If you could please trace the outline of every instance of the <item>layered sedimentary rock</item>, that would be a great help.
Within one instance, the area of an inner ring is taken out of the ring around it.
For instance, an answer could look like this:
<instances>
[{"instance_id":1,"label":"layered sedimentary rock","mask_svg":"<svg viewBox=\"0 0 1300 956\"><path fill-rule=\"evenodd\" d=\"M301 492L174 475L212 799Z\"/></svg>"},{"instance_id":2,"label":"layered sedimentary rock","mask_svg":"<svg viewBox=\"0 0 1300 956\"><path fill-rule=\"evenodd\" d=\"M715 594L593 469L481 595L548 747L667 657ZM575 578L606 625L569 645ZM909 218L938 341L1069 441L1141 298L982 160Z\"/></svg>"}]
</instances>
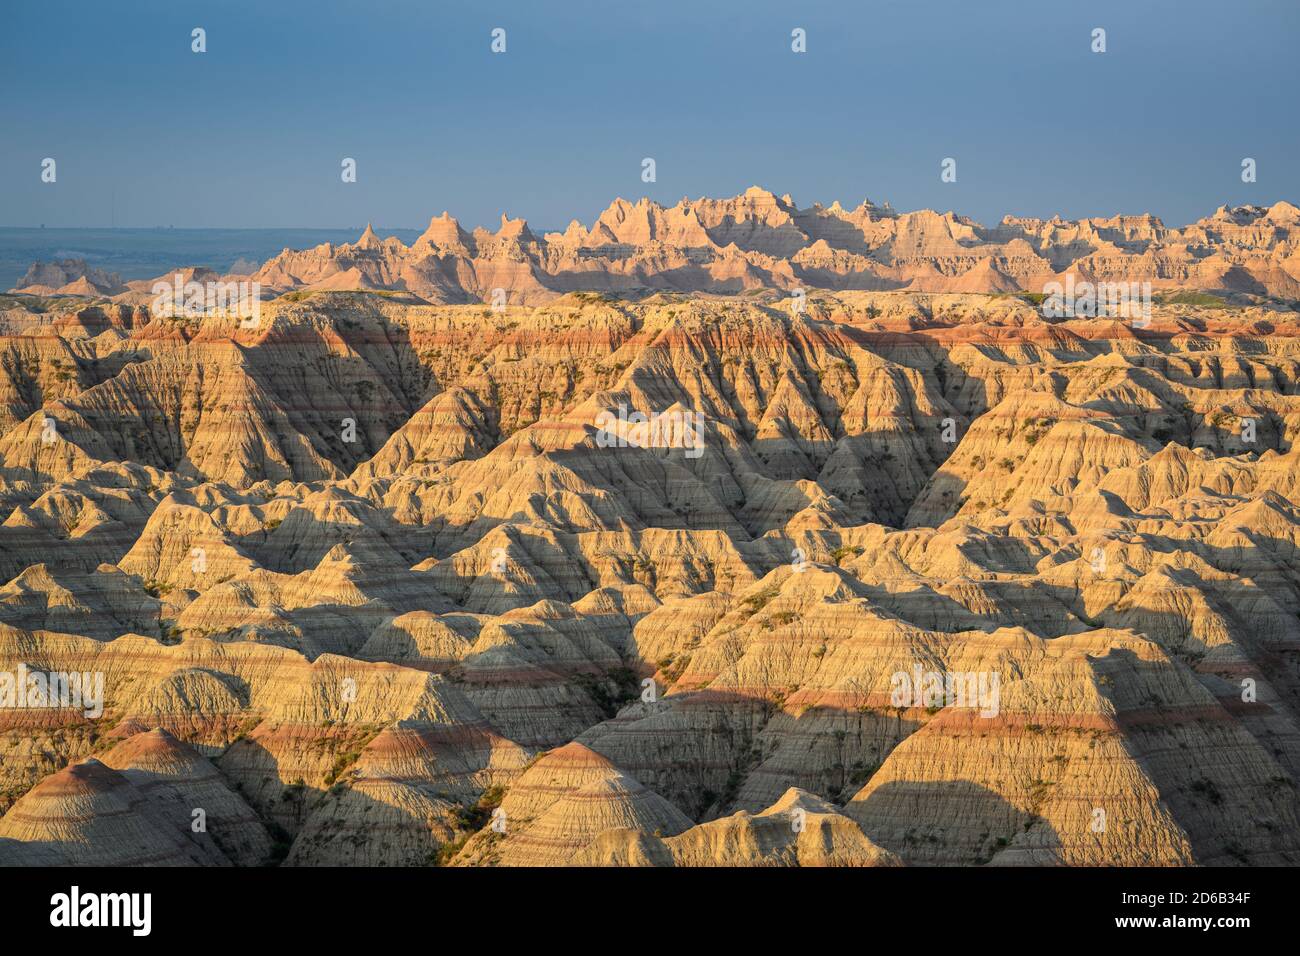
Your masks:
<instances>
[{"instance_id":1,"label":"layered sedimentary rock","mask_svg":"<svg viewBox=\"0 0 1300 956\"><path fill-rule=\"evenodd\" d=\"M1146 320L1046 315L1034 295L872 289L826 292L806 295L567 294L499 310L368 293L301 290L264 303L256 328L219 315L187 320L100 298L20 296L3 299L0 468L0 861L39 863L370 865L1278 865L1300 861L1300 515L1295 438L1300 427L1300 325L1294 304L1248 290L1213 296L1158 292ZM444 289L470 280L458 263L489 249L546 289L536 250L712 243L776 261L895 256L921 277L990 241L1006 248L974 277L1000 283L1036 255L1053 275L1089 256L1098 275L1125 258L1180 241L1176 232L1142 216L1076 223L1015 221L986 232L955 217L902 217L885 208L797 210L787 200L754 194L669 210L619 203L594 226L540 239L515 219L493 235L436 219L417 245L442 257ZM1292 220L1283 209L1224 212L1197 232L1199 246L1284 250ZM371 232L351 255L402 276L408 252ZM301 285L308 261L284 257L277 268Z\"/></svg>"},{"instance_id":2,"label":"layered sedimentary rock","mask_svg":"<svg viewBox=\"0 0 1300 956\"><path fill-rule=\"evenodd\" d=\"M192 831L190 811L177 791L166 791L138 782L93 758L49 776L16 803L0 821L0 861L10 865L190 866L197 865L230 865L230 861L206 833Z\"/></svg>"},{"instance_id":3,"label":"layered sedimentary rock","mask_svg":"<svg viewBox=\"0 0 1300 956\"><path fill-rule=\"evenodd\" d=\"M466 230L445 211L409 247L394 237L382 238L368 225L356 242L280 252L251 276L229 276L227 280L250 280L270 290L392 291L433 303L487 302L536 305L576 290L644 294L654 290L732 294L762 289L891 290L964 293L1039 292L1047 283L1069 276L1092 282L1149 282L1158 287L1207 289L1295 297L1300 294L1300 209L1285 201L1270 206L1225 207L1181 229L1168 227L1150 214L1076 220L1007 217L991 228L952 212L925 210L904 213L865 200L853 209L817 204L800 210L791 199L756 186L731 199L685 199L670 208L645 198L633 203L617 198L588 228L575 220L564 231L536 235L524 220L502 215L499 228ZM67 294L107 296L134 303L148 302L155 280L124 282L78 260L34 264L14 289L36 295ZM193 269L181 271L182 282L195 278Z\"/></svg>"},{"instance_id":4,"label":"layered sedimentary rock","mask_svg":"<svg viewBox=\"0 0 1300 956\"><path fill-rule=\"evenodd\" d=\"M688 867L729 866L899 866L899 858L872 843L853 822L817 796L792 788L777 803L755 815L742 810L730 816L699 824L680 834L666 837L630 827L605 831L569 861L574 866L665 866Z\"/></svg>"}]
</instances>

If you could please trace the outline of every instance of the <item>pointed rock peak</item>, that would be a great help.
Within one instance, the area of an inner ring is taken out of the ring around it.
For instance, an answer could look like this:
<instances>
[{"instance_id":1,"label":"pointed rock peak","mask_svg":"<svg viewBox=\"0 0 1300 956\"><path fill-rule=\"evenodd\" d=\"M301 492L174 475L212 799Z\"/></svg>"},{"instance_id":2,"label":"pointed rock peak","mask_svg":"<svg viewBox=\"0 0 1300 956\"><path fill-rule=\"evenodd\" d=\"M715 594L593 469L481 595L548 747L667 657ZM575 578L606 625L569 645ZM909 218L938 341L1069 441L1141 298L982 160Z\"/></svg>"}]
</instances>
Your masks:
<instances>
[{"instance_id":1,"label":"pointed rock peak","mask_svg":"<svg viewBox=\"0 0 1300 956\"><path fill-rule=\"evenodd\" d=\"M373 248L378 247L383 244L373 229L372 224L368 222L366 227L356 244L360 248Z\"/></svg>"},{"instance_id":2,"label":"pointed rock peak","mask_svg":"<svg viewBox=\"0 0 1300 956\"><path fill-rule=\"evenodd\" d=\"M813 813L837 813L836 808L817 795L796 787L790 787L785 792L776 802L758 815L763 816L774 816L788 813L795 809L801 809Z\"/></svg>"},{"instance_id":3,"label":"pointed rock peak","mask_svg":"<svg viewBox=\"0 0 1300 956\"><path fill-rule=\"evenodd\" d=\"M138 739L137 743L143 746L152 747L181 748L183 744L166 729L156 726L152 729L133 736Z\"/></svg>"},{"instance_id":4,"label":"pointed rock peak","mask_svg":"<svg viewBox=\"0 0 1300 956\"><path fill-rule=\"evenodd\" d=\"M1238 206L1220 206L1212 218L1216 220L1226 221L1239 225L1247 224L1265 215L1266 210L1262 207L1251 205L1242 205Z\"/></svg>"},{"instance_id":5,"label":"pointed rock peak","mask_svg":"<svg viewBox=\"0 0 1300 956\"><path fill-rule=\"evenodd\" d=\"M598 216L597 223L612 223L617 224L623 222L631 210L636 207L621 197L616 197L604 211Z\"/></svg>"},{"instance_id":6,"label":"pointed rock peak","mask_svg":"<svg viewBox=\"0 0 1300 956\"><path fill-rule=\"evenodd\" d=\"M131 767L157 766L163 763L197 763L201 760L200 756L192 747L176 738L164 729L156 727L152 730L134 734L115 746L104 758L109 765L119 769Z\"/></svg>"},{"instance_id":7,"label":"pointed rock peak","mask_svg":"<svg viewBox=\"0 0 1300 956\"><path fill-rule=\"evenodd\" d=\"M445 211L440 216L432 217L427 228L417 241L417 243L426 241L438 246L462 246L468 237L455 218Z\"/></svg>"},{"instance_id":8,"label":"pointed rock peak","mask_svg":"<svg viewBox=\"0 0 1300 956\"><path fill-rule=\"evenodd\" d=\"M578 766L586 766L615 769L613 763L605 757L579 742L575 741L550 751L539 758L534 767L542 765L552 766L561 765L573 767Z\"/></svg>"},{"instance_id":9,"label":"pointed rock peak","mask_svg":"<svg viewBox=\"0 0 1300 956\"><path fill-rule=\"evenodd\" d=\"M548 598L539 601L528 607L516 608L505 612L501 618L508 620L572 619L576 616L570 604Z\"/></svg>"},{"instance_id":10,"label":"pointed rock peak","mask_svg":"<svg viewBox=\"0 0 1300 956\"><path fill-rule=\"evenodd\" d=\"M1192 450L1171 440L1145 463L1145 467L1154 464L1162 464L1171 459L1184 463L1189 462L1197 457Z\"/></svg>"},{"instance_id":11,"label":"pointed rock peak","mask_svg":"<svg viewBox=\"0 0 1300 956\"><path fill-rule=\"evenodd\" d=\"M355 559L345 543L339 543L332 546L322 557L318 563L316 570L321 570L325 568L341 566L351 566L355 564Z\"/></svg>"},{"instance_id":12,"label":"pointed rock peak","mask_svg":"<svg viewBox=\"0 0 1300 956\"><path fill-rule=\"evenodd\" d=\"M1265 217L1272 222L1284 222L1291 223L1300 221L1300 208L1285 200L1280 200L1271 207Z\"/></svg>"},{"instance_id":13,"label":"pointed rock peak","mask_svg":"<svg viewBox=\"0 0 1300 956\"><path fill-rule=\"evenodd\" d=\"M31 792L46 795L57 795L67 797L90 793L103 788L110 788L125 785L128 781L115 770L107 766L96 758L89 758L81 763L71 765L46 778Z\"/></svg>"},{"instance_id":14,"label":"pointed rock peak","mask_svg":"<svg viewBox=\"0 0 1300 956\"><path fill-rule=\"evenodd\" d=\"M519 239L525 241L533 240L533 236L528 227L526 220L522 218L511 219L504 212L501 217L501 224L496 236L503 238Z\"/></svg>"}]
</instances>

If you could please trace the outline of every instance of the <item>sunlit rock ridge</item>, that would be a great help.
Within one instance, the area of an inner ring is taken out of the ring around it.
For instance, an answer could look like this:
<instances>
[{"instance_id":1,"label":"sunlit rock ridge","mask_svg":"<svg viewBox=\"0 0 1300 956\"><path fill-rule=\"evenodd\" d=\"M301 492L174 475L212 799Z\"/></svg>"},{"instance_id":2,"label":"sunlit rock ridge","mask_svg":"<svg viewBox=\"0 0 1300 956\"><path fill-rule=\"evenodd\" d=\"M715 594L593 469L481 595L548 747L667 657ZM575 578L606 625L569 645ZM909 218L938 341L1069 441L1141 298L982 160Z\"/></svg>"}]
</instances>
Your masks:
<instances>
[{"instance_id":1,"label":"sunlit rock ridge","mask_svg":"<svg viewBox=\"0 0 1300 956\"><path fill-rule=\"evenodd\" d=\"M684 199L670 208L645 198L634 203L618 198L588 227L575 220L563 231L537 235L524 220L502 215L499 229L465 229L445 211L409 246L394 237L382 238L370 227L353 243L284 251L264 264L252 277L268 290L384 290L405 292L431 303L490 302L495 294L512 304L538 304L575 290L635 293L658 290L733 294L759 289L891 290L965 292L1041 291L1044 285L1072 274L1082 281L1151 282L1154 286L1234 291L1295 298L1300 295L1300 209L1285 201L1270 206L1225 207L1183 228L1169 227L1150 214L1075 219L1006 217L990 228L952 212L921 211L901 213L866 200L850 210L837 203L798 208L791 199L755 186L732 199ZM116 276L70 261L35 264L16 287L27 292L120 295L147 291L151 282L124 283Z\"/></svg>"},{"instance_id":2,"label":"sunlit rock ridge","mask_svg":"<svg viewBox=\"0 0 1300 956\"><path fill-rule=\"evenodd\" d=\"M753 189L735 201L612 206L593 227L537 238L519 221L470 235L443 217L412 247L368 233L355 245L279 255L257 273L268 293L254 324L228 315L156 315L146 294L102 273L43 266L23 293L0 297L0 865L732 866L1265 865L1300 861L1300 353L1293 207L1226 211L1178 232L1147 217L978 227L956 217L864 207L803 210ZM1143 318L1045 315L1040 278L1137 281L1134 263L1164 275ZM75 674L95 700L37 693ZM950 288L973 273L1006 288Z\"/></svg>"}]
</instances>

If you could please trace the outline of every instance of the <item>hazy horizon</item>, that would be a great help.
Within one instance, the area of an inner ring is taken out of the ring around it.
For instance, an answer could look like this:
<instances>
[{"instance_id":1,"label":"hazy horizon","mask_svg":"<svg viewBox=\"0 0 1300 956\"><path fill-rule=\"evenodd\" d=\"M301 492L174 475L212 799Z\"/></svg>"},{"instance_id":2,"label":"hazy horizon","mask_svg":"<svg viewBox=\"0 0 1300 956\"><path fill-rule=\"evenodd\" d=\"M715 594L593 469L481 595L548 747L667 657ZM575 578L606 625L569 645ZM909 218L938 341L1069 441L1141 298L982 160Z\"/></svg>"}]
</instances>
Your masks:
<instances>
[{"instance_id":1,"label":"hazy horizon","mask_svg":"<svg viewBox=\"0 0 1300 956\"><path fill-rule=\"evenodd\" d=\"M1180 226L1228 205L1300 200L1299 133L1292 122L1296 69L1289 46L1300 12L1294 5L1255 0L1224 6L1205 2L1097 3L1081 9L1055 9L1009 0L972 7L955 2L840 10L824 2L793 10L771 1L750 4L745 17L680 1L612 9L586 2L548 11L513 1L482 10L464 3L432 8L406 3L359 12L341 3L259 5L240 0L207 10L145 0L126 10L58 1L13 8L0 43L0 70L9 93L0 109L4 128L20 131L0 148L0 224L18 228L184 228L341 229L372 222L416 230L445 209L470 228L521 215L541 229L561 229L574 217L588 224L615 196L672 204L684 197L731 196L756 183L800 205L889 201L899 211L933 207L992 224L1006 215L1073 218L1148 213ZM346 156L357 161L357 182L342 183L339 165ZM958 181L940 182L940 161L957 159ZM1239 163L1255 158L1259 181L1242 183ZM57 183L40 181L44 157L57 159ZM807 53L792 53L790 31L807 30ZM506 53L489 50L495 27L507 30ZM1106 29L1106 53L1091 52L1091 31ZM190 51L194 27L206 30L206 53ZM656 159L656 182L640 180L644 157Z\"/></svg>"},{"instance_id":2,"label":"hazy horizon","mask_svg":"<svg viewBox=\"0 0 1300 956\"><path fill-rule=\"evenodd\" d=\"M495 232L500 226L500 215L483 221L468 221L453 209L438 209L427 214L417 223L391 224L370 220L334 225L306 225L284 224L243 226L239 225L105 224L52 225L45 223L0 223L0 230L18 231L113 232L341 232L354 231L359 235L369 226L382 238L407 233L421 234L428 226L430 218L448 211L467 232L481 227ZM866 198L880 206L890 205L899 215L928 209L941 214L950 212L972 220L982 226L996 226L1005 216L1050 219L1057 216L1070 221L1085 219L1151 214L1171 228L1182 228L1212 215L1221 207L1257 206L1265 209L1284 201L1300 208L1300 197L1281 196L1267 200L1243 200L1239 202L1221 202L1183 221L1172 221L1149 210L1119 209L1065 216L1058 213L1042 214L1007 212L987 219L971 215L960 208L934 205L905 208L884 198L863 197L852 204L841 199L800 201L792 196L798 209L805 209L817 204L827 208L837 200L845 210L851 210ZM619 199L635 204L645 197L637 195L612 196L590 216L571 216L563 222L536 221L524 215L530 229L539 237L548 233L561 233L574 218L587 227L593 225L602 211ZM731 193L682 197L674 201L652 200L667 208L683 201L733 198L744 193L743 188ZM782 190L754 184L780 197ZM511 219L520 218L509 213Z\"/></svg>"}]
</instances>

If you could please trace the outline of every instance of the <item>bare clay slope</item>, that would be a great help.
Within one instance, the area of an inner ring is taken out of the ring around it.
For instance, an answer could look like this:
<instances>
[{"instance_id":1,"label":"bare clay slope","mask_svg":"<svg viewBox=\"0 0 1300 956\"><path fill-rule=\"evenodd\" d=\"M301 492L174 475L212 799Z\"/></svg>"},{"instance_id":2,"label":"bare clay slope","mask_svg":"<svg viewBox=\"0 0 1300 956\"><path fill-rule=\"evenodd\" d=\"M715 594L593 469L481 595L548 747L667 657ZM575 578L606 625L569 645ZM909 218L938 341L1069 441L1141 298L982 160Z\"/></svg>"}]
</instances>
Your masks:
<instances>
[{"instance_id":1,"label":"bare clay slope","mask_svg":"<svg viewBox=\"0 0 1300 956\"><path fill-rule=\"evenodd\" d=\"M1300 511L1296 491L1300 364L1297 312L1259 294L1159 298L1145 328L1115 319L1047 319L1029 298L1010 293L854 291L719 296L664 293L628 300L583 291L498 310L325 289L266 302L256 329L219 317L180 320L90 298L5 298L0 417L0 676L0 862L344 865L1229 865L1300 862ZM864 214L792 211L776 203L757 213L620 207L571 242L723 241L773 257L813 256L801 236L853 244L846 217L882 243L933 242L931 227L890 218L891 239ZM102 676L102 701L54 707L13 687L19 675L74 672ZM535 242L520 223L502 237L468 236L449 219L430 224L430 246ZM1167 243L1163 227L1124 220L1088 233L1098 244L1113 232Z\"/></svg>"}]
</instances>

